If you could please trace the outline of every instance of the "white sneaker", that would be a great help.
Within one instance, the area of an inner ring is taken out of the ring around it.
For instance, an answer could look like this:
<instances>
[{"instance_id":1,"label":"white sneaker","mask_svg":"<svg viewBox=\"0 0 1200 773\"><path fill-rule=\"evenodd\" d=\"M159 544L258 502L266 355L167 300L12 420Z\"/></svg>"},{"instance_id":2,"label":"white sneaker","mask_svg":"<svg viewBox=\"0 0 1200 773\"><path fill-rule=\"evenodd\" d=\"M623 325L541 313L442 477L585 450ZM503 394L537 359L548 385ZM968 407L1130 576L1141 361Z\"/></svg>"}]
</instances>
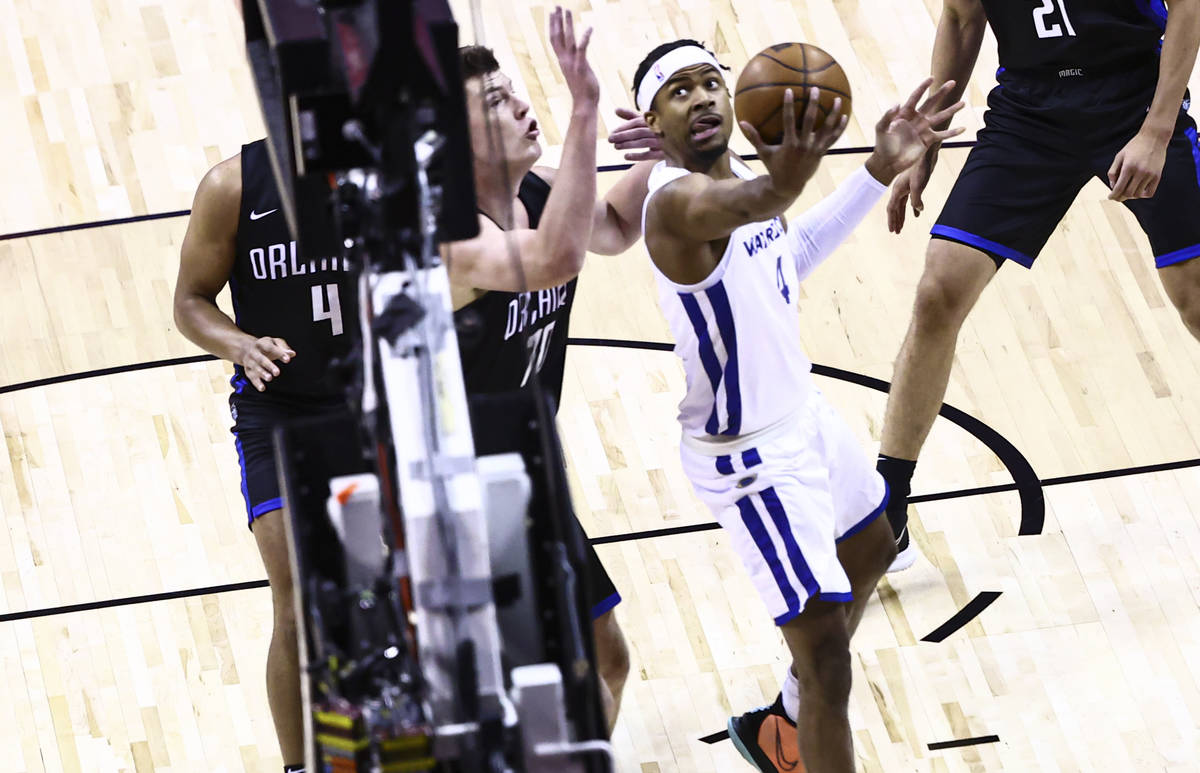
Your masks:
<instances>
[{"instance_id":1,"label":"white sneaker","mask_svg":"<svg viewBox=\"0 0 1200 773\"><path fill-rule=\"evenodd\" d=\"M911 567L916 561L919 551L914 541L910 540L907 523L897 541L898 554L886 571L890 573L900 572Z\"/></svg>"}]
</instances>

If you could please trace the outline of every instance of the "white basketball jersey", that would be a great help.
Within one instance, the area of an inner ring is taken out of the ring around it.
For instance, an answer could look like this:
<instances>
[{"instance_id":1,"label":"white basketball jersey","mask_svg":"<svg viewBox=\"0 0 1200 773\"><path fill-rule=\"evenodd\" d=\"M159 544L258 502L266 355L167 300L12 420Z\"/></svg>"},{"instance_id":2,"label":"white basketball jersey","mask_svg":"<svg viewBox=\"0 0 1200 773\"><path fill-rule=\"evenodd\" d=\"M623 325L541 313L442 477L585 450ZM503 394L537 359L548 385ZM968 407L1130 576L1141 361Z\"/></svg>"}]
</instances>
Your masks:
<instances>
[{"instance_id":1,"label":"white basketball jersey","mask_svg":"<svg viewBox=\"0 0 1200 773\"><path fill-rule=\"evenodd\" d=\"M695 285L676 285L653 266L659 292L660 305L676 341L675 352L683 359L688 390L679 407L679 420L686 435L730 438L762 430L804 406L812 390L811 363L800 346L796 300L798 281L795 263L788 249L782 219L745 225L733 231L719 264L705 280ZM668 166L664 160L651 171L643 214L643 226L651 197L666 184L690 173L684 168ZM751 180L757 175L734 158L733 171L740 177Z\"/></svg>"}]
</instances>

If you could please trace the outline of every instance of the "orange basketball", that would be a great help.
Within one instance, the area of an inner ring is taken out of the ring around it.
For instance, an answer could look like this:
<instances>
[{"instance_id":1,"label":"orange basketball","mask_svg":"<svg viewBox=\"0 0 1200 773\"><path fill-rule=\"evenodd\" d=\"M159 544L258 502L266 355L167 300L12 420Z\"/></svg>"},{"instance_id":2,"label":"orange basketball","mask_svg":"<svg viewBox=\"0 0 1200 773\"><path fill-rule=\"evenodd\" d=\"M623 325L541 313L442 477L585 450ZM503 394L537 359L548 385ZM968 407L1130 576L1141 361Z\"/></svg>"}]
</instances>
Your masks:
<instances>
[{"instance_id":1,"label":"orange basketball","mask_svg":"<svg viewBox=\"0 0 1200 773\"><path fill-rule=\"evenodd\" d=\"M789 88L793 89L797 127L801 125L811 89L815 86L820 90L816 128L820 127L838 97L842 99L841 114L849 116L851 109L851 91L845 72L832 56L817 46L803 43L789 42L774 45L756 54L742 70L735 88L735 111L737 119L752 124L766 143L776 144L781 141L783 129L782 115L784 92Z\"/></svg>"}]
</instances>

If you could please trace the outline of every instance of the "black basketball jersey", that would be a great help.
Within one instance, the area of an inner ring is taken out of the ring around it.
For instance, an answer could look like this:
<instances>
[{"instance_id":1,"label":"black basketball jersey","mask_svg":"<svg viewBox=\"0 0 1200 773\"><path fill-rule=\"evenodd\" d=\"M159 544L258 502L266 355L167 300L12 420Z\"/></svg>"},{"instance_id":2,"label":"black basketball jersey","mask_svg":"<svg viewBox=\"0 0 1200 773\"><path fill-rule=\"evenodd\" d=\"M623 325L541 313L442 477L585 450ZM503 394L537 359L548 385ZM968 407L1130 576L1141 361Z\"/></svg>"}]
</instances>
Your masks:
<instances>
[{"instance_id":1,"label":"black basketball jersey","mask_svg":"<svg viewBox=\"0 0 1200 773\"><path fill-rule=\"evenodd\" d=\"M356 291L344 257L306 258L297 254L297 246L288 229L270 163L265 139L243 146L241 156L242 195L234 267L229 281L237 326L254 337L269 336L283 338L297 354L288 364L279 363L280 375L268 383L262 398L331 398L339 395L339 387L329 376L330 361L348 352L356 324ZM232 383L235 393L245 396L261 394L247 381L241 367L236 365Z\"/></svg>"},{"instance_id":2,"label":"black basketball jersey","mask_svg":"<svg viewBox=\"0 0 1200 773\"><path fill-rule=\"evenodd\" d=\"M535 370L539 373L542 386L559 402L564 372L569 318L577 280L549 289L522 293L490 291L454 313L467 393L486 393L516 390L528 385ZM519 198L526 210L531 228L536 228L550 192L550 185L531 172L521 181Z\"/></svg>"},{"instance_id":3,"label":"black basketball jersey","mask_svg":"<svg viewBox=\"0 0 1200 773\"><path fill-rule=\"evenodd\" d=\"M1167 14L1162 0L982 0L988 20L998 41L999 65L1005 70L1058 70L1061 77L1082 74L1071 71L1129 63L1135 64L1152 60L1159 49Z\"/></svg>"}]
</instances>

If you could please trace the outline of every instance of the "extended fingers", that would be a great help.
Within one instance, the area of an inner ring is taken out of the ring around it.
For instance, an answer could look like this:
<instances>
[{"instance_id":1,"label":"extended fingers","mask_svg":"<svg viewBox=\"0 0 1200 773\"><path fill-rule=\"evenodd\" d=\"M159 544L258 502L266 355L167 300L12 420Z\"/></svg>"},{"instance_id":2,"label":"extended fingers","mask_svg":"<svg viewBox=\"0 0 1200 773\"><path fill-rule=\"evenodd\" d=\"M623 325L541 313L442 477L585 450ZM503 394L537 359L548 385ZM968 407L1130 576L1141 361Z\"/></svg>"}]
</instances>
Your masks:
<instances>
[{"instance_id":1,"label":"extended fingers","mask_svg":"<svg viewBox=\"0 0 1200 773\"><path fill-rule=\"evenodd\" d=\"M549 18L549 34L552 47L556 53L561 53L564 47L563 35L562 11L561 7L555 7Z\"/></svg>"},{"instance_id":2,"label":"extended fingers","mask_svg":"<svg viewBox=\"0 0 1200 773\"><path fill-rule=\"evenodd\" d=\"M642 115L629 110L616 109L617 115L628 119L609 134L608 140L620 149L626 143L657 141L657 135L647 125Z\"/></svg>"},{"instance_id":3,"label":"extended fingers","mask_svg":"<svg viewBox=\"0 0 1200 773\"><path fill-rule=\"evenodd\" d=\"M837 124L836 130L832 134L829 143L831 145L843 134L848 124L849 115L845 114L841 114L840 119Z\"/></svg>"},{"instance_id":4,"label":"extended fingers","mask_svg":"<svg viewBox=\"0 0 1200 773\"><path fill-rule=\"evenodd\" d=\"M927 117L930 124L934 125L938 125L946 121L949 121L952 116L961 110L965 106L965 102L959 101Z\"/></svg>"},{"instance_id":5,"label":"extended fingers","mask_svg":"<svg viewBox=\"0 0 1200 773\"><path fill-rule=\"evenodd\" d=\"M802 121L802 127L801 131L804 138L808 138L814 132L819 104L819 89L816 87L812 87L809 92L808 99ZM785 110L786 108L786 99L785 101Z\"/></svg>"},{"instance_id":6,"label":"extended fingers","mask_svg":"<svg viewBox=\"0 0 1200 773\"><path fill-rule=\"evenodd\" d=\"M875 128L877 132L885 132L899 113L900 111L900 105L894 105L885 112L877 122Z\"/></svg>"},{"instance_id":7,"label":"extended fingers","mask_svg":"<svg viewBox=\"0 0 1200 773\"><path fill-rule=\"evenodd\" d=\"M911 111L916 109L917 103L920 98L932 83L934 78L928 77L921 82L910 94L903 104L904 111Z\"/></svg>"},{"instance_id":8,"label":"extended fingers","mask_svg":"<svg viewBox=\"0 0 1200 773\"><path fill-rule=\"evenodd\" d=\"M609 140L616 150L626 150L646 148L650 148L657 149L661 147L661 140L658 136L648 133L643 135L615 137L610 135Z\"/></svg>"},{"instance_id":9,"label":"extended fingers","mask_svg":"<svg viewBox=\"0 0 1200 773\"><path fill-rule=\"evenodd\" d=\"M783 132L783 137L782 142L787 142L796 138L795 108L794 101L794 93L791 88L787 88L784 93L782 110ZM811 126L807 126L806 132L811 131Z\"/></svg>"},{"instance_id":10,"label":"extended fingers","mask_svg":"<svg viewBox=\"0 0 1200 773\"><path fill-rule=\"evenodd\" d=\"M744 134L751 143L757 152L761 155L766 146L755 127L747 121L740 121L739 125ZM787 125L785 122L785 135L787 132ZM786 103L786 95L785 97L785 105Z\"/></svg>"},{"instance_id":11,"label":"extended fingers","mask_svg":"<svg viewBox=\"0 0 1200 773\"><path fill-rule=\"evenodd\" d=\"M819 146L824 150L832 146L842 134L848 123L848 116L839 112L838 107L835 102L835 107L827 117L822 127L819 137Z\"/></svg>"},{"instance_id":12,"label":"extended fingers","mask_svg":"<svg viewBox=\"0 0 1200 773\"><path fill-rule=\"evenodd\" d=\"M908 198L907 193L899 184L893 187L886 209L889 231L893 233L899 233L903 225L905 218L906 203Z\"/></svg>"},{"instance_id":13,"label":"extended fingers","mask_svg":"<svg viewBox=\"0 0 1200 773\"><path fill-rule=\"evenodd\" d=\"M932 93L926 99L920 106L919 111L925 113L937 106L956 85L956 81L952 80L948 80ZM927 84L933 81L928 79Z\"/></svg>"},{"instance_id":14,"label":"extended fingers","mask_svg":"<svg viewBox=\"0 0 1200 773\"><path fill-rule=\"evenodd\" d=\"M658 137L650 129L643 127L633 127L625 129L619 128L609 135L608 141L618 149L624 149L634 147L647 147L658 142Z\"/></svg>"},{"instance_id":15,"label":"extended fingers","mask_svg":"<svg viewBox=\"0 0 1200 773\"><path fill-rule=\"evenodd\" d=\"M954 127L946 130L932 132L932 135L935 141L940 142L950 138L961 134L965 131L965 127Z\"/></svg>"}]
</instances>

